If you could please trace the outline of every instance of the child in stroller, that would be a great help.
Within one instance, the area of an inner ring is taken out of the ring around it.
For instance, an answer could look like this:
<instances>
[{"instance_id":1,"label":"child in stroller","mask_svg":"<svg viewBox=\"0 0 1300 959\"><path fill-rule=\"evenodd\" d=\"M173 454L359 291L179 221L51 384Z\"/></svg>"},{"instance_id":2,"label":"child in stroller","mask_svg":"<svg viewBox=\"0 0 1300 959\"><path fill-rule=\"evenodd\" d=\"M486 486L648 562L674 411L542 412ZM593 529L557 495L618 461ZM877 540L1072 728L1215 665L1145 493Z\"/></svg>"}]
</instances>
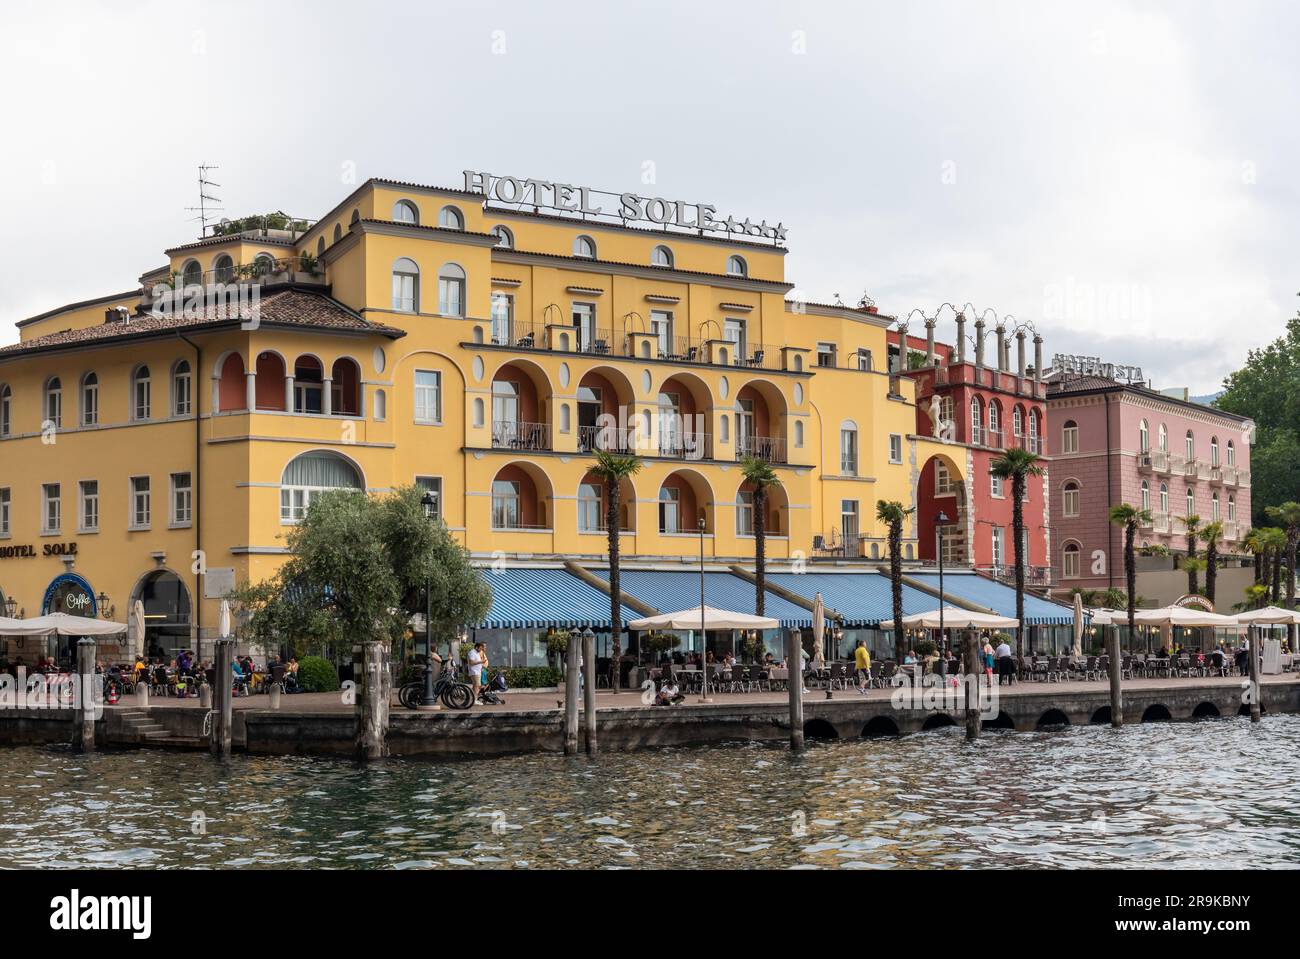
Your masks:
<instances>
[{"instance_id":1,"label":"child in stroller","mask_svg":"<svg viewBox=\"0 0 1300 959\"><path fill-rule=\"evenodd\" d=\"M484 704L504 705L505 701L503 695L508 689L503 673L499 668L492 672L488 681L480 689L479 701Z\"/></svg>"}]
</instances>

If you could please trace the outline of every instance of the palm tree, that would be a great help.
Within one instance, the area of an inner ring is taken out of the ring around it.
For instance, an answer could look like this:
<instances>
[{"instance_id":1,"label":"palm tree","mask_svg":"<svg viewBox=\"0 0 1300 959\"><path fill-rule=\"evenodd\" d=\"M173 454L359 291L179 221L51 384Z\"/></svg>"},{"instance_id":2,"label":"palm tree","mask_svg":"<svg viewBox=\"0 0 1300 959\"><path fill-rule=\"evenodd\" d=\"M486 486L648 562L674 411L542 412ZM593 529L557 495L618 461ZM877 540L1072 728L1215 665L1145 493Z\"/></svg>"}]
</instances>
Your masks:
<instances>
[{"instance_id":1,"label":"palm tree","mask_svg":"<svg viewBox=\"0 0 1300 959\"><path fill-rule=\"evenodd\" d=\"M1024 568L1027 557L1021 556L1025 538L1024 529L1023 505L1027 476L1043 476L1044 470L1039 464L1040 456L1023 448L1015 447L1008 449L990 465L990 474L1004 480L1011 479L1013 506L1013 527L1015 564L1014 581L1016 597L1016 617L1022 624L1024 619ZM1025 630L1022 626L1017 628L1017 655L1023 655L1023 637Z\"/></svg>"},{"instance_id":2,"label":"palm tree","mask_svg":"<svg viewBox=\"0 0 1300 959\"><path fill-rule=\"evenodd\" d=\"M1276 603L1281 602L1281 572L1282 558L1285 551L1285 535L1284 531L1275 527L1266 527L1263 532L1268 553L1268 568L1266 572L1266 579L1270 587L1271 602Z\"/></svg>"},{"instance_id":3,"label":"palm tree","mask_svg":"<svg viewBox=\"0 0 1300 959\"><path fill-rule=\"evenodd\" d=\"M1186 528L1187 551L1186 557L1189 562L1183 564L1188 576L1188 594L1195 594L1199 592L1199 587L1197 574L1200 568L1197 562L1197 532L1200 522L1200 516L1193 514L1179 518Z\"/></svg>"},{"instance_id":4,"label":"palm tree","mask_svg":"<svg viewBox=\"0 0 1300 959\"><path fill-rule=\"evenodd\" d=\"M606 521L608 542L612 648L611 663L612 674L610 685L614 693L618 693L621 683L621 641L622 625L621 618L620 551L620 506L621 482L639 472L643 464L639 456L602 450L596 450L595 463L590 472L605 484L607 491L607 506Z\"/></svg>"},{"instance_id":5,"label":"palm tree","mask_svg":"<svg viewBox=\"0 0 1300 959\"><path fill-rule=\"evenodd\" d=\"M1221 522L1215 521L1206 525L1201 531L1200 536L1206 545L1205 568L1205 597L1213 604L1215 600L1217 577L1218 550L1219 542L1223 534L1223 526Z\"/></svg>"},{"instance_id":6,"label":"palm tree","mask_svg":"<svg viewBox=\"0 0 1300 959\"><path fill-rule=\"evenodd\" d=\"M887 501L882 499L877 502L876 520L888 526L888 541L892 598L892 606L896 652L896 661L901 664L906 656L906 645L902 620L903 616L902 566L901 551L902 525L905 518L911 511L896 501Z\"/></svg>"},{"instance_id":7,"label":"palm tree","mask_svg":"<svg viewBox=\"0 0 1300 959\"><path fill-rule=\"evenodd\" d=\"M1150 512L1125 503L1112 507L1109 515L1111 523L1124 528L1124 561L1127 591L1127 614L1130 642L1132 642L1135 631L1136 591L1136 568L1134 544L1139 525L1151 519Z\"/></svg>"},{"instance_id":8,"label":"palm tree","mask_svg":"<svg viewBox=\"0 0 1300 959\"><path fill-rule=\"evenodd\" d=\"M1300 542L1300 503L1293 501L1287 501L1276 507L1271 506L1266 508L1266 515L1279 522L1285 534L1285 546L1287 566L1286 587L1286 609L1295 609L1297 546ZM1289 647L1294 649L1296 642L1296 631L1294 625L1287 625Z\"/></svg>"},{"instance_id":9,"label":"palm tree","mask_svg":"<svg viewBox=\"0 0 1300 959\"><path fill-rule=\"evenodd\" d=\"M1260 584L1263 578L1266 549L1261 529L1257 527L1251 527L1243 538L1242 542L1244 547L1252 554L1254 566L1254 584Z\"/></svg>"},{"instance_id":10,"label":"palm tree","mask_svg":"<svg viewBox=\"0 0 1300 959\"><path fill-rule=\"evenodd\" d=\"M1267 586L1261 583L1256 583L1246 587L1244 592L1246 600L1233 606L1234 611L1242 611L1262 608L1267 600L1268 592Z\"/></svg>"},{"instance_id":11,"label":"palm tree","mask_svg":"<svg viewBox=\"0 0 1300 959\"><path fill-rule=\"evenodd\" d=\"M780 478L769 462L760 458L748 456L741 461L742 480L752 486L753 533L755 540L755 609L758 616L765 616L766 532L766 504L769 491L781 485Z\"/></svg>"}]
</instances>

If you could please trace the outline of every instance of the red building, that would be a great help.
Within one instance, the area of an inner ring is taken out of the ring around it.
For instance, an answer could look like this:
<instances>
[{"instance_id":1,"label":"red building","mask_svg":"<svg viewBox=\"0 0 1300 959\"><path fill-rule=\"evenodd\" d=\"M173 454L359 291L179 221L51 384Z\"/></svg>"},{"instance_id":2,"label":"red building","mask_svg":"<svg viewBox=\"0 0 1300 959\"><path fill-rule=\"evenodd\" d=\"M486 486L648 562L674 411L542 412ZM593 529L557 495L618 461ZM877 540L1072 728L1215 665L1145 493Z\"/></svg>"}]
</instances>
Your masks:
<instances>
[{"instance_id":1,"label":"red building","mask_svg":"<svg viewBox=\"0 0 1300 959\"><path fill-rule=\"evenodd\" d=\"M965 317L959 313L957 346L934 342L934 320L926 320L927 338L906 336L906 350L902 349L905 332L890 332L890 367L917 381L917 434L944 439L952 448L948 456L937 455L913 465L914 517L921 560L935 562L939 546L936 521L941 512L948 518L943 537L944 566L971 566L1006 581L1014 577L1013 510L1010 483L991 476L991 465L1006 449L1019 446L1045 456L1046 386L1042 381L1042 337L1023 327L1009 333L1001 326L986 331L983 319L974 322L973 350L968 348ZM1049 477L1029 477L1024 504L1026 583L1048 585L1051 565ZM1026 339L1033 345L1033 364L1027 363Z\"/></svg>"}]
</instances>

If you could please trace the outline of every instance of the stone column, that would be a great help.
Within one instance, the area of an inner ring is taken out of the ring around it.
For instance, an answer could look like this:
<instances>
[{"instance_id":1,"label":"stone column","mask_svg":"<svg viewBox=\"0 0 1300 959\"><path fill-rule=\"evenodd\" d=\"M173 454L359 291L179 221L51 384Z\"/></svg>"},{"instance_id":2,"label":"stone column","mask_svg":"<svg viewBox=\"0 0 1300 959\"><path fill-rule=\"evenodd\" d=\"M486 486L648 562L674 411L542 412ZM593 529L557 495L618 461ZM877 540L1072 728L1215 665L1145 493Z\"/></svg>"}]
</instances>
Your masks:
<instances>
[{"instance_id":1,"label":"stone column","mask_svg":"<svg viewBox=\"0 0 1300 959\"><path fill-rule=\"evenodd\" d=\"M1025 331L1021 329L1016 331L1015 336L1017 343L1017 391L1023 394L1025 382L1026 362L1025 337Z\"/></svg>"},{"instance_id":2,"label":"stone column","mask_svg":"<svg viewBox=\"0 0 1300 959\"><path fill-rule=\"evenodd\" d=\"M210 409L214 412L222 412L220 398L220 377L215 375L211 379L211 404Z\"/></svg>"},{"instance_id":3,"label":"stone column","mask_svg":"<svg viewBox=\"0 0 1300 959\"><path fill-rule=\"evenodd\" d=\"M957 363L964 363L966 360L966 353L965 330L966 319L963 312L956 313L956 332Z\"/></svg>"},{"instance_id":4,"label":"stone column","mask_svg":"<svg viewBox=\"0 0 1300 959\"><path fill-rule=\"evenodd\" d=\"M256 374L255 370L250 370L245 372L246 382L246 409L251 412L256 410Z\"/></svg>"},{"instance_id":5,"label":"stone column","mask_svg":"<svg viewBox=\"0 0 1300 959\"><path fill-rule=\"evenodd\" d=\"M368 762L387 757L386 735L389 719L391 689L388 645L383 642L366 642L353 647L354 679L356 683L355 709L357 724L356 745L357 759Z\"/></svg>"},{"instance_id":6,"label":"stone column","mask_svg":"<svg viewBox=\"0 0 1300 959\"><path fill-rule=\"evenodd\" d=\"M927 318L925 321L927 340L927 353L926 360L927 366L935 366L935 329L936 321L932 318Z\"/></svg>"},{"instance_id":7,"label":"stone column","mask_svg":"<svg viewBox=\"0 0 1300 959\"><path fill-rule=\"evenodd\" d=\"M1033 338L1034 350L1034 381L1036 386L1041 384L1042 380L1043 360L1042 345L1043 347L1043 340L1042 336L1036 333Z\"/></svg>"},{"instance_id":8,"label":"stone column","mask_svg":"<svg viewBox=\"0 0 1300 959\"><path fill-rule=\"evenodd\" d=\"M81 638L77 646L77 674L75 678L77 694L74 698L73 745L77 751L88 752L95 750L95 726L96 712L102 701L102 684L96 681L100 679L95 673L96 642L90 638Z\"/></svg>"},{"instance_id":9,"label":"stone column","mask_svg":"<svg viewBox=\"0 0 1300 959\"><path fill-rule=\"evenodd\" d=\"M975 333L975 349L976 383L978 384L980 380L984 365L984 349L985 323L982 318L978 318L974 323Z\"/></svg>"},{"instance_id":10,"label":"stone column","mask_svg":"<svg viewBox=\"0 0 1300 959\"><path fill-rule=\"evenodd\" d=\"M331 415L333 411L332 408L332 378L324 378L322 382L322 412L326 415Z\"/></svg>"},{"instance_id":11,"label":"stone column","mask_svg":"<svg viewBox=\"0 0 1300 959\"><path fill-rule=\"evenodd\" d=\"M213 703L209 738L210 752L217 758L228 758L231 750L231 729L233 714L232 666L234 649L234 639L220 638L215 641Z\"/></svg>"},{"instance_id":12,"label":"stone column","mask_svg":"<svg viewBox=\"0 0 1300 959\"><path fill-rule=\"evenodd\" d=\"M999 373L1006 371L1006 352L1007 344L1005 327L999 323L995 330L997 341L996 345L997 353L997 357L996 366Z\"/></svg>"},{"instance_id":13,"label":"stone column","mask_svg":"<svg viewBox=\"0 0 1300 959\"><path fill-rule=\"evenodd\" d=\"M295 381L293 375L287 375L285 381L285 410L289 412L294 412L295 398Z\"/></svg>"}]
</instances>

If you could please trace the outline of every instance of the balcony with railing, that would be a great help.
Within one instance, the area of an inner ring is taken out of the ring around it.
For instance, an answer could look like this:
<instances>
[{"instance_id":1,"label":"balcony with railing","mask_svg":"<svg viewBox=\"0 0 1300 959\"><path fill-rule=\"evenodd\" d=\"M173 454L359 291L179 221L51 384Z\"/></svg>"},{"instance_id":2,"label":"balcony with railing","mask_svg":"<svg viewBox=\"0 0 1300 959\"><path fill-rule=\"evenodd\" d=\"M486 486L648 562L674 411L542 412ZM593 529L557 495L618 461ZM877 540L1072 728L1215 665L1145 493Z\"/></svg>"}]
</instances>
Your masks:
<instances>
[{"instance_id":1,"label":"balcony with railing","mask_svg":"<svg viewBox=\"0 0 1300 959\"><path fill-rule=\"evenodd\" d=\"M1166 512L1156 512L1152 514L1152 522L1151 529L1156 533L1162 535L1171 535L1174 531L1174 520L1170 513Z\"/></svg>"},{"instance_id":2,"label":"balcony with railing","mask_svg":"<svg viewBox=\"0 0 1300 959\"><path fill-rule=\"evenodd\" d=\"M1015 565L996 565L976 567L976 571L984 574L1000 582L1008 584L1014 584L1015 578ZM1024 580L1026 585L1033 586L1045 586L1051 584L1051 568L1046 566L1026 566L1024 568Z\"/></svg>"},{"instance_id":3,"label":"balcony with railing","mask_svg":"<svg viewBox=\"0 0 1300 959\"><path fill-rule=\"evenodd\" d=\"M588 425L578 427L577 444L579 452L589 453L597 450L622 453L631 451L634 447L634 429L624 426L598 426Z\"/></svg>"},{"instance_id":4,"label":"balcony with railing","mask_svg":"<svg viewBox=\"0 0 1300 959\"><path fill-rule=\"evenodd\" d=\"M552 450L550 424L525 422L510 420L499 420L492 423L492 448L524 452L535 451L548 451Z\"/></svg>"},{"instance_id":5,"label":"balcony with railing","mask_svg":"<svg viewBox=\"0 0 1300 959\"><path fill-rule=\"evenodd\" d=\"M711 459L711 435L707 433L675 433L660 436L657 455L665 458L687 460Z\"/></svg>"},{"instance_id":6,"label":"balcony with railing","mask_svg":"<svg viewBox=\"0 0 1300 959\"><path fill-rule=\"evenodd\" d=\"M751 457L763 460L770 463L782 464L786 462L786 440L782 437L745 436L738 438L736 446L736 459L740 460Z\"/></svg>"}]
</instances>

